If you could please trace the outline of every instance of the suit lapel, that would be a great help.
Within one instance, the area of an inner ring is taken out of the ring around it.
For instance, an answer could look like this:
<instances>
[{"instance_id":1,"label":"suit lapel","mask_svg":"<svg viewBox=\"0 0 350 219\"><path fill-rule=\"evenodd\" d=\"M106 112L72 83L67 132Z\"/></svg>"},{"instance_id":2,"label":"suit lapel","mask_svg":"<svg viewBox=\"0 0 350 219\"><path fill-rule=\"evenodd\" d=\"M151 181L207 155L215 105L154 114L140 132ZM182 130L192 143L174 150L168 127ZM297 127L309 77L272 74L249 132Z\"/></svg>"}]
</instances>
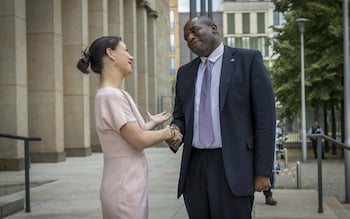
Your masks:
<instances>
[{"instance_id":1,"label":"suit lapel","mask_svg":"<svg viewBox=\"0 0 350 219\"><path fill-rule=\"evenodd\" d=\"M190 64L187 71L186 69L185 76L186 89L187 87L186 91L189 98L190 107L193 108L194 104L195 88L196 81L198 69L199 68L200 60L198 57L197 59L195 59L191 65Z\"/></svg>"},{"instance_id":2,"label":"suit lapel","mask_svg":"<svg viewBox=\"0 0 350 219\"><path fill-rule=\"evenodd\" d=\"M184 90L189 93L184 94L189 98L188 101L185 112L186 114L186 118L188 118L188 120L187 125L188 123L187 130L188 138L184 139L189 141L185 142L189 145L193 144L192 143L193 134L194 114L195 91L195 87L197 76L197 74L200 62L200 58L196 58L193 62L184 73L186 74L186 78L184 83L186 83L186 88L189 88ZM187 150L190 150L191 147L187 147Z\"/></svg>"},{"instance_id":3,"label":"suit lapel","mask_svg":"<svg viewBox=\"0 0 350 219\"><path fill-rule=\"evenodd\" d=\"M222 64L221 74L220 83L219 100L220 112L221 112L225 103L229 86L232 76L235 71L236 65L236 60L235 53L234 49L227 46L225 46L224 49Z\"/></svg>"}]
</instances>

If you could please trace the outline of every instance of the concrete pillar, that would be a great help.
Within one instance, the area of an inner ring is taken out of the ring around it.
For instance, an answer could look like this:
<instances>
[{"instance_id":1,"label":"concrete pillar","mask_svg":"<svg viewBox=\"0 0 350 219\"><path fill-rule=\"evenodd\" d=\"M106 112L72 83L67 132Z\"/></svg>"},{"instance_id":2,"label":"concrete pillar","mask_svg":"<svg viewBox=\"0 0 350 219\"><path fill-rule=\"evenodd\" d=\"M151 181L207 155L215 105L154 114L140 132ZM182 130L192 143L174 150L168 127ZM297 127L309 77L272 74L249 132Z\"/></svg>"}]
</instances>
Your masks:
<instances>
[{"instance_id":1,"label":"concrete pillar","mask_svg":"<svg viewBox=\"0 0 350 219\"><path fill-rule=\"evenodd\" d=\"M107 6L108 0L88 0L88 20L89 22L88 27L89 45L96 39L102 36L108 35L108 11ZM94 102L96 93L96 89L98 86L99 76L92 72L90 74L90 115L90 121L91 143L92 151L97 152L101 151L100 145L96 131L95 117Z\"/></svg>"},{"instance_id":2,"label":"concrete pillar","mask_svg":"<svg viewBox=\"0 0 350 219\"><path fill-rule=\"evenodd\" d=\"M138 68L137 75L137 87L138 107L141 114L145 117L146 113L149 109L148 108L148 54L148 43L147 22L148 18L147 13L147 4L143 2L138 4L137 11L137 53L138 57L136 57L137 67Z\"/></svg>"},{"instance_id":3,"label":"concrete pillar","mask_svg":"<svg viewBox=\"0 0 350 219\"><path fill-rule=\"evenodd\" d=\"M124 32L123 41L125 42L130 54L135 58L133 65L133 73L125 79L125 88L133 98L136 103L138 103L138 93L137 89L138 82L137 84L138 78L138 65L137 67L138 62L137 59L139 58L137 52L137 15L136 10L137 6L136 4L136 0L124 0Z\"/></svg>"},{"instance_id":4,"label":"concrete pillar","mask_svg":"<svg viewBox=\"0 0 350 219\"><path fill-rule=\"evenodd\" d=\"M88 2L85 0L62 0L62 19L63 41L63 73L64 95L64 145L67 156L86 156L91 155L90 130L90 115L89 92L89 75L84 75L76 68L76 64L81 55L81 51L85 49L88 45Z\"/></svg>"},{"instance_id":5,"label":"concrete pillar","mask_svg":"<svg viewBox=\"0 0 350 219\"><path fill-rule=\"evenodd\" d=\"M108 25L109 35L112 35L121 36L123 39L124 31L123 25L124 21L124 10L123 12L124 6L124 1L122 0L108 0Z\"/></svg>"},{"instance_id":6,"label":"concrete pillar","mask_svg":"<svg viewBox=\"0 0 350 219\"><path fill-rule=\"evenodd\" d=\"M169 75L170 63L169 58L169 47L170 43L169 36L169 1L165 0L159 0L156 10L158 13L159 18L156 21L156 32L157 52L156 57L158 69L157 70L158 74L157 78L158 88L158 96L169 96L171 92L170 91L170 87L171 81ZM166 56L164 51L167 51Z\"/></svg>"},{"instance_id":7,"label":"concrete pillar","mask_svg":"<svg viewBox=\"0 0 350 219\"><path fill-rule=\"evenodd\" d=\"M0 26L2 27L0 33L0 40L2 49L0 51L0 133L5 134L17 135L24 136L28 136L28 117L27 94L27 67L26 58L27 60L26 25L25 0L2 0L0 3ZM0 170L22 170L24 167L24 145L23 141L17 141L12 139L0 138Z\"/></svg>"},{"instance_id":8,"label":"concrete pillar","mask_svg":"<svg viewBox=\"0 0 350 219\"><path fill-rule=\"evenodd\" d=\"M148 45L148 51L147 49L148 55L148 86L149 90L148 95L148 103L149 111L153 114L158 112L157 105L158 84L157 82L158 72L156 60L157 54L157 49L156 51L157 44L156 27L156 23L157 13L154 11L149 11L148 16L147 23Z\"/></svg>"},{"instance_id":9,"label":"concrete pillar","mask_svg":"<svg viewBox=\"0 0 350 219\"><path fill-rule=\"evenodd\" d=\"M42 141L34 144L30 146L31 162L56 162L65 160L64 143L63 91L62 56L62 36L61 13L61 0L26 0L27 24L27 38L28 92L29 114L29 135L42 137Z\"/></svg>"}]
</instances>

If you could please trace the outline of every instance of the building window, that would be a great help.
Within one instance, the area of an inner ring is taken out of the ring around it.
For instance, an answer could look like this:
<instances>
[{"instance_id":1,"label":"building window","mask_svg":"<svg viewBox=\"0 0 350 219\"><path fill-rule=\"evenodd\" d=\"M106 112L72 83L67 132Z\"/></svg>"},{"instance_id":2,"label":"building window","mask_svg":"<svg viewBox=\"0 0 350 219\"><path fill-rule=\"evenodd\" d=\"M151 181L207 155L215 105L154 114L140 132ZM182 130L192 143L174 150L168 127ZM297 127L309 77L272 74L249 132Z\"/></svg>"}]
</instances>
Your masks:
<instances>
[{"instance_id":1,"label":"building window","mask_svg":"<svg viewBox=\"0 0 350 219\"><path fill-rule=\"evenodd\" d=\"M243 46L243 44L242 37L237 37L237 39L236 37L234 41L235 43L235 47L240 48L244 47Z\"/></svg>"},{"instance_id":2,"label":"building window","mask_svg":"<svg viewBox=\"0 0 350 219\"><path fill-rule=\"evenodd\" d=\"M223 40L225 40L225 44L232 47L241 48L249 48L249 37L227 37Z\"/></svg>"},{"instance_id":3,"label":"building window","mask_svg":"<svg viewBox=\"0 0 350 219\"><path fill-rule=\"evenodd\" d=\"M286 22L285 17L283 13L280 13L280 17L279 15L280 19L280 25L284 25Z\"/></svg>"},{"instance_id":4,"label":"building window","mask_svg":"<svg viewBox=\"0 0 350 219\"><path fill-rule=\"evenodd\" d=\"M282 25L286 23L285 18L283 14L284 13L282 13L275 11L273 13L273 24L276 25Z\"/></svg>"},{"instance_id":5,"label":"building window","mask_svg":"<svg viewBox=\"0 0 350 219\"><path fill-rule=\"evenodd\" d=\"M242 47L245 48L250 48L250 38L248 37L242 37L243 44Z\"/></svg>"},{"instance_id":6,"label":"building window","mask_svg":"<svg viewBox=\"0 0 350 219\"><path fill-rule=\"evenodd\" d=\"M258 38L256 37L251 37L250 40L250 48L253 49L258 50L259 49L258 46Z\"/></svg>"},{"instance_id":7,"label":"building window","mask_svg":"<svg viewBox=\"0 0 350 219\"><path fill-rule=\"evenodd\" d=\"M233 13L228 13L227 16L227 33L230 34L234 34L235 32L235 14Z\"/></svg>"},{"instance_id":8,"label":"building window","mask_svg":"<svg viewBox=\"0 0 350 219\"><path fill-rule=\"evenodd\" d=\"M171 33L170 36L170 52L175 52L175 37L173 33Z\"/></svg>"},{"instance_id":9,"label":"building window","mask_svg":"<svg viewBox=\"0 0 350 219\"><path fill-rule=\"evenodd\" d=\"M257 27L258 33L265 33L265 13L257 13L257 19L258 29Z\"/></svg>"},{"instance_id":10,"label":"building window","mask_svg":"<svg viewBox=\"0 0 350 219\"><path fill-rule=\"evenodd\" d=\"M273 14L273 21L274 25L280 25L279 12L274 11Z\"/></svg>"},{"instance_id":11,"label":"building window","mask_svg":"<svg viewBox=\"0 0 350 219\"><path fill-rule=\"evenodd\" d=\"M171 95L174 96L175 96L176 85L176 81L172 80L171 83Z\"/></svg>"},{"instance_id":12,"label":"building window","mask_svg":"<svg viewBox=\"0 0 350 219\"><path fill-rule=\"evenodd\" d=\"M175 57L170 57L170 75L173 76L174 76L176 72L175 65Z\"/></svg>"},{"instance_id":13,"label":"building window","mask_svg":"<svg viewBox=\"0 0 350 219\"><path fill-rule=\"evenodd\" d=\"M250 32L250 14L248 13L244 13L242 14L243 28L243 34L249 34Z\"/></svg>"},{"instance_id":14,"label":"building window","mask_svg":"<svg viewBox=\"0 0 350 219\"><path fill-rule=\"evenodd\" d=\"M173 29L175 28L175 24L174 11L172 10L170 10L169 15L170 24L170 28Z\"/></svg>"},{"instance_id":15,"label":"building window","mask_svg":"<svg viewBox=\"0 0 350 219\"><path fill-rule=\"evenodd\" d=\"M273 0L223 0L223 2L270 2Z\"/></svg>"},{"instance_id":16,"label":"building window","mask_svg":"<svg viewBox=\"0 0 350 219\"><path fill-rule=\"evenodd\" d=\"M232 47L235 47L235 38L233 37L226 37L225 40L225 44Z\"/></svg>"},{"instance_id":17,"label":"building window","mask_svg":"<svg viewBox=\"0 0 350 219\"><path fill-rule=\"evenodd\" d=\"M268 46L268 38L266 37L259 37L258 40L258 47L257 49L263 54L261 55L265 57L269 55L268 53L269 49Z\"/></svg>"}]
</instances>

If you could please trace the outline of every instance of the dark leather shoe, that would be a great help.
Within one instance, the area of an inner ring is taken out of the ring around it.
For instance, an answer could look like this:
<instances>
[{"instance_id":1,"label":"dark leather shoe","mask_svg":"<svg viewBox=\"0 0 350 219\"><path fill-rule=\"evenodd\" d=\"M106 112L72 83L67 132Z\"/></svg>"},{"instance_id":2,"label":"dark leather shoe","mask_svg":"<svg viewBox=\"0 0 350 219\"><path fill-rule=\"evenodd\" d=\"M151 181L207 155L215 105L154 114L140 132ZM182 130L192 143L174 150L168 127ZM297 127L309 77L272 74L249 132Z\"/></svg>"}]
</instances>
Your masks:
<instances>
[{"instance_id":1,"label":"dark leather shoe","mask_svg":"<svg viewBox=\"0 0 350 219\"><path fill-rule=\"evenodd\" d=\"M270 205L276 205L277 203L278 202L271 197L273 196L268 196L267 198L266 196L265 203L265 204Z\"/></svg>"}]
</instances>

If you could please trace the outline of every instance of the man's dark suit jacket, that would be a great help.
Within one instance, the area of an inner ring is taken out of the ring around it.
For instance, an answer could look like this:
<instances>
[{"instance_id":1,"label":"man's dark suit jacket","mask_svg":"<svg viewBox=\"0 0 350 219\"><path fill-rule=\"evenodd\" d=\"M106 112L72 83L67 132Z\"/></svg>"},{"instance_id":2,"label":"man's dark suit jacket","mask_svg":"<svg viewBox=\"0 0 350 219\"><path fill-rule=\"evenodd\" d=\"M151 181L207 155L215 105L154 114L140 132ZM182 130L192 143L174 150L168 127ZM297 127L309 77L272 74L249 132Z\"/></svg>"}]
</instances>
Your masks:
<instances>
[{"instance_id":1,"label":"man's dark suit jacket","mask_svg":"<svg viewBox=\"0 0 350 219\"><path fill-rule=\"evenodd\" d=\"M264 65L260 52L253 50L233 48L224 46L219 93L219 110L221 127L223 160L227 179L232 192L235 196L244 196L254 194L254 176L259 175L270 176L272 172L274 156L275 126L275 103L272 85L270 76ZM172 123L179 127L184 136L183 143L184 142L178 190L178 198L183 193L192 147L194 112L195 86L198 68L200 63L200 58L197 58L189 63L179 68L177 76L176 89L176 96Z\"/></svg>"}]
</instances>

